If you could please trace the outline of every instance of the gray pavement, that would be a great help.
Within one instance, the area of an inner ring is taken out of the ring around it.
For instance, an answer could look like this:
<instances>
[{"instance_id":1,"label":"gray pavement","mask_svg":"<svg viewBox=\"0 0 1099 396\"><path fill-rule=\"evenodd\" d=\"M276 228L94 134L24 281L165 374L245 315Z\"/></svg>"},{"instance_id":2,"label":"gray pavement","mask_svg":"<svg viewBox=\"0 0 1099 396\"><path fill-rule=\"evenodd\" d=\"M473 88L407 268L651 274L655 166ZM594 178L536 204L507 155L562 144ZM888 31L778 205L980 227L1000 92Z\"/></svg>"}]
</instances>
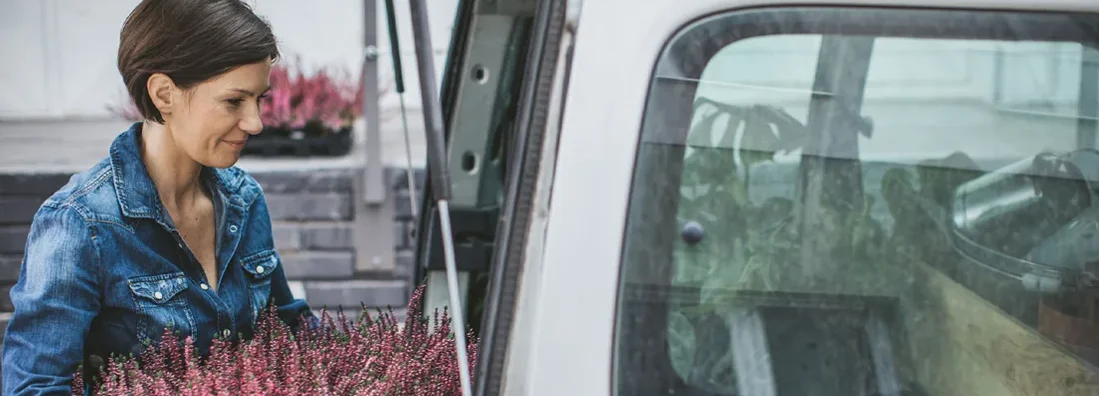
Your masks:
<instances>
[{"instance_id":1,"label":"gray pavement","mask_svg":"<svg viewBox=\"0 0 1099 396\"><path fill-rule=\"evenodd\" d=\"M77 172L88 168L106 156L111 141L130 124L125 121L109 119L0 121L0 173L34 173ZM365 166L367 151L365 145L365 123L360 120L355 126L355 145L348 156L333 158L320 157L308 158L266 158L245 156L237 165L248 171L298 170L344 168ZM399 109L383 109L381 130L382 136L381 158L385 167L406 167L406 151ZM422 114L417 108L407 113L411 137L413 166L423 167L426 148L422 125Z\"/></svg>"}]
</instances>

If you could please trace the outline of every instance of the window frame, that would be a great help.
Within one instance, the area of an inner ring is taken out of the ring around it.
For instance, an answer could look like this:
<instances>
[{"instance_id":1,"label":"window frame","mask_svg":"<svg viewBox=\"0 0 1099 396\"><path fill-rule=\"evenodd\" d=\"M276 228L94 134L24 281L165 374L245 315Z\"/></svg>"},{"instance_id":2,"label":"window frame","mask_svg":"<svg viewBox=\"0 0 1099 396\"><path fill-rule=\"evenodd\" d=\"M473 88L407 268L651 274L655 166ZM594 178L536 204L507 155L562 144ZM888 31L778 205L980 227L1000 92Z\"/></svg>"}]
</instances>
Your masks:
<instances>
[{"instance_id":1,"label":"window frame","mask_svg":"<svg viewBox=\"0 0 1099 396\"><path fill-rule=\"evenodd\" d=\"M690 298L699 291L671 286L674 246L679 242L677 212L679 198L684 156L698 79L709 62L722 48L744 39L780 34L861 35L877 37L934 38L940 39L1074 41L1096 49L1099 43L1099 16L1085 13L987 10L875 7L779 7L720 12L688 23L665 43L650 78L641 121L640 140L635 153L616 284L614 328L612 340L611 394L663 394L688 387L678 376L662 377L651 373L673 373L667 347L667 320L672 298ZM813 166L816 158L834 156L836 150L851 150L851 139L829 147L819 146L818 150L803 155L799 184L805 182L806 166ZM836 127L821 125L807 125L810 131ZM623 381L622 373L646 373ZM862 87L851 103L861 104ZM648 304L644 309L634 308L641 300ZM853 167L858 168L861 162L853 160ZM1065 24L1066 18L1078 23ZM633 326L647 323L661 325Z\"/></svg>"}]
</instances>

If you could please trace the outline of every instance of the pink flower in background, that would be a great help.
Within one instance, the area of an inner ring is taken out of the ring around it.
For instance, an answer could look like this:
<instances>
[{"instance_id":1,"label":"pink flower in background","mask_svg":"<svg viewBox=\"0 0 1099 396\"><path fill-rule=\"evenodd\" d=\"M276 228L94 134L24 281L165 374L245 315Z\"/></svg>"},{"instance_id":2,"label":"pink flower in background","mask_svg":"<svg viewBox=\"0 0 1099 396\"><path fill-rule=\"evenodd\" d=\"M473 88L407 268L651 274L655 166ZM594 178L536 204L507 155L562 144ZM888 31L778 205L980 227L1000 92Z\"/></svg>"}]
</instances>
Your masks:
<instances>
[{"instance_id":1,"label":"pink flower in background","mask_svg":"<svg viewBox=\"0 0 1099 396\"><path fill-rule=\"evenodd\" d=\"M272 68L270 78L271 89L266 97L261 102L261 120L265 127L282 129L301 130L311 123L315 123L329 130L337 130L351 125L354 120L362 114L363 102L363 90L359 78L354 78L345 72L337 72L327 68L322 68L308 76L299 68L291 66L277 65ZM140 121L142 118L133 102L127 98L123 106L107 106L110 112L128 121Z\"/></svg>"},{"instance_id":2,"label":"pink flower in background","mask_svg":"<svg viewBox=\"0 0 1099 396\"><path fill-rule=\"evenodd\" d=\"M289 72L285 68L279 67L271 69L270 82L272 88L268 93L268 98L261 103L261 120L265 126L279 126L288 125L291 121L289 117L291 113L291 92L284 87L290 87L292 83Z\"/></svg>"},{"instance_id":3,"label":"pink flower in background","mask_svg":"<svg viewBox=\"0 0 1099 396\"><path fill-rule=\"evenodd\" d=\"M266 126L295 129L305 128L308 123L318 123L331 130L339 129L350 125L362 112L361 85L357 79L349 78L345 75L333 79L331 70L321 69L308 76L299 69L292 72L288 67L277 66L272 69L271 80L272 90L262 106Z\"/></svg>"}]
</instances>

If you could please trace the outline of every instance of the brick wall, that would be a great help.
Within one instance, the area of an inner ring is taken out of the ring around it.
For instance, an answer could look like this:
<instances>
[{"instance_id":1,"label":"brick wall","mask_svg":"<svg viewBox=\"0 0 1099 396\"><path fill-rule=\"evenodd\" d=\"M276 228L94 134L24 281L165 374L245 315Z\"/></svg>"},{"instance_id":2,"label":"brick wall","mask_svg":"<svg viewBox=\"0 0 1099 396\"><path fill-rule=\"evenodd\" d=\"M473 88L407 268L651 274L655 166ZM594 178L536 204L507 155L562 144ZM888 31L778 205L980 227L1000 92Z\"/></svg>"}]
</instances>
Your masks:
<instances>
[{"instance_id":1,"label":"brick wall","mask_svg":"<svg viewBox=\"0 0 1099 396\"><path fill-rule=\"evenodd\" d=\"M359 218L362 214L361 184L362 168L312 171L251 171L264 188L272 218L275 244L280 253L295 296L304 297L314 309L343 307L356 314L361 303L373 308L391 306L401 315L411 290L410 285L413 272L414 220L408 199L409 190L404 169L388 169L386 173L389 192L386 205L390 205L390 224L367 226ZM4 329L13 309L8 292L17 279L30 222L39 206L50 194L67 182L69 174L0 175L0 329ZM393 262L365 266L359 265L365 240L378 230L393 232ZM417 186L423 186L423 170L416 170Z\"/></svg>"}]
</instances>

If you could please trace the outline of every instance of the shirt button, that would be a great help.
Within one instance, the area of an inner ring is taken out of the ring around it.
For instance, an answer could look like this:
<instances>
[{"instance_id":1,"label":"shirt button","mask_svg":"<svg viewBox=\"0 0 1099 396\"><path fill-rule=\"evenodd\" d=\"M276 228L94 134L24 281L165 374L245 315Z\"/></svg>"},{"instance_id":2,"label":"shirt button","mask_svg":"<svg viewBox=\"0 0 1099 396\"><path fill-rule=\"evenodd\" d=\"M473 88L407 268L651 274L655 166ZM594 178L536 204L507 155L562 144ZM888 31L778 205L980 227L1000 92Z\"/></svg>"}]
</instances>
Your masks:
<instances>
[{"instance_id":1,"label":"shirt button","mask_svg":"<svg viewBox=\"0 0 1099 396\"><path fill-rule=\"evenodd\" d=\"M256 271L257 273L261 273L261 274L265 272L265 267L261 266L257 266Z\"/></svg>"},{"instance_id":2,"label":"shirt button","mask_svg":"<svg viewBox=\"0 0 1099 396\"><path fill-rule=\"evenodd\" d=\"M228 329L224 329L223 332L223 336L225 337L229 337L230 335L230 330Z\"/></svg>"},{"instance_id":3,"label":"shirt button","mask_svg":"<svg viewBox=\"0 0 1099 396\"><path fill-rule=\"evenodd\" d=\"M201 285L200 283L200 288L204 290L208 290L209 288L209 287L206 283L202 283Z\"/></svg>"},{"instance_id":4,"label":"shirt button","mask_svg":"<svg viewBox=\"0 0 1099 396\"><path fill-rule=\"evenodd\" d=\"M234 233L238 231L238 227L235 225L230 225L229 230L232 233Z\"/></svg>"},{"instance_id":5,"label":"shirt button","mask_svg":"<svg viewBox=\"0 0 1099 396\"><path fill-rule=\"evenodd\" d=\"M158 291L159 292L155 292L154 295L153 295L156 300L161 300L163 297L162 293Z\"/></svg>"}]
</instances>

